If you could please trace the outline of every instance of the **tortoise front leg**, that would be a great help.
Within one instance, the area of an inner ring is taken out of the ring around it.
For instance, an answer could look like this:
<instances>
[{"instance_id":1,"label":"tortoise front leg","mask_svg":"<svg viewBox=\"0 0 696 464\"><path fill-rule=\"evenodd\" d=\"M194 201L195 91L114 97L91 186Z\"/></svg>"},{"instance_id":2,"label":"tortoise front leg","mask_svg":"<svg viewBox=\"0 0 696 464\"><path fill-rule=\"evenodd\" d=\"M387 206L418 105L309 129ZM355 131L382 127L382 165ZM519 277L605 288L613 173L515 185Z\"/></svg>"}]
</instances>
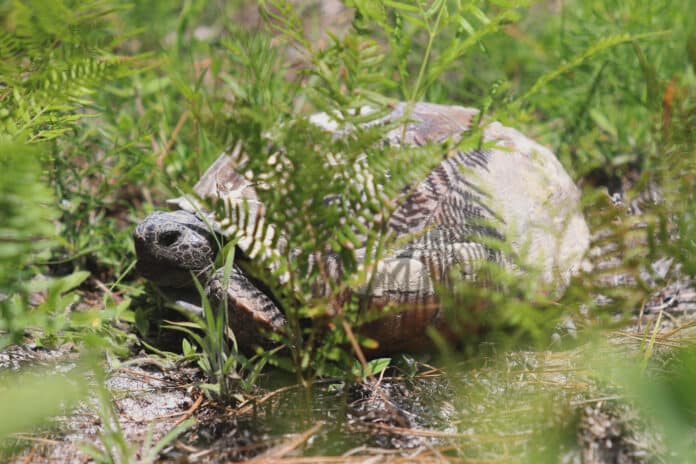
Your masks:
<instances>
[{"instance_id":1,"label":"tortoise front leg","mask_svg":"<svg viewBox=\"0 0 696 464\"><path fill-rule=\"evenodd\" d=\"M228 323L233 332L241 350L247 350L256 346L261 346L265 345L262 331L273 332L280 332L287 322L284 314L272 299L258 288L238 267L234 265L226 283L224 279L223 270L219 270L215 273L206 289L207 294L213 307L222 308L226 305L228 313Z\"/></svg>"}]
</instances>

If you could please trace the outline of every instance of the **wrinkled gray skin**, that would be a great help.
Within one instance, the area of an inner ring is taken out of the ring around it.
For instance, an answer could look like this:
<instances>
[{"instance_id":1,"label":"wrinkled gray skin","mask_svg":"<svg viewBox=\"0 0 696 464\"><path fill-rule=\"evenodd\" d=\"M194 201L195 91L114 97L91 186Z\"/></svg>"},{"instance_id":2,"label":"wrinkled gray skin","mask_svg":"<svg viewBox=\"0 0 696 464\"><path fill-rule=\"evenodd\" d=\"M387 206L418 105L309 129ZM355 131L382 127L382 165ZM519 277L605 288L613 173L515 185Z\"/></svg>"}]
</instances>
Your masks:
<instances>
[{"instance_id":1,"label":"wrinkled gray skin","mask_svg":"<svg viewBox=\"0 0 696 464\"><path fill-rule=\"evenodd\" d=\"M579 191L552 152L514 129L493 121L482 127L482 148L466 152L452 150L406 197L395 199L399 206L389 218L389 233L402 244L398 250L390 250L374 270L370 285L351 289L366 299L369 311L380 311L385 306L397 305L405 311L390 314L360 328L361 333L379 342L379 353L420 350L432 345L427 333L429 326L453 340L435 292L437 282L444 283L455 269L463 279L476 279L477 267L484 261L496 261L515 272L522 272L515 263L484 244L493 239L505 239L525 269L537 269L541 280L562 288L579 268L589 244L589 232L580 208ZM240 345L249 347L261 340L258 328L273 331L281 330L285 321L284 315L271 298L236 266L226 285L212 267L216 250L215 232L223 238L237 228L234 224L219 222L209 214L207 220L215 229L214 234L196 214L202 212L190 197L171 200L180 211L153 213L137 226L134 235L140 273L172 295L174 290L191 288L191 272L206 285L206 293L213 304L225 303L228 307L229 321ZM421 145L456 140L477 120L477 111L469 108L417 103L409 114L409 123L388 131L384 140L393 145ZM206 172L194 188L196 195L238 204L242 199L254 214L262 218L262 206L251 184L235 172L234 158L223 154ZM338 124L325 114L316 114L309 120L329 131L340 131ZM401 120L406 110L405 104L396 104L387 119ZM246 248L244 238L237 245L248 256L254 256L253 250ZM359 258L364 251L359 249L355 254Z\"/></svg>"},{"instance_id":2,"label":"wrinkled gray skin","mask_svg":"<svg viewBox=\"0 0 696 464\"><path fill-rule=\"evenodd\" d=\"M136 270L144 277L161 287L183 288L192 286L192 273L202 277L205 270L210 269L218 251L214 235L206 224L194 214L187 211L180 210L170 212L156 211L137 226L133 234L136 252L138 259Z\"/></svg>"}]
</instances>

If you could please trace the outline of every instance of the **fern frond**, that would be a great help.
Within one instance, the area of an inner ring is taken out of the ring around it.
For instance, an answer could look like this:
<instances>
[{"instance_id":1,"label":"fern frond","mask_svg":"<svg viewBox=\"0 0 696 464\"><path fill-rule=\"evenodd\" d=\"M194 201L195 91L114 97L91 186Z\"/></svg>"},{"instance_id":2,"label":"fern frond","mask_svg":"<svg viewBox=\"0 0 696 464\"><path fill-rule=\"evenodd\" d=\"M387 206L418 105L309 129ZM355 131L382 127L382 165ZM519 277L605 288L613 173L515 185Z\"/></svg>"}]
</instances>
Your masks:
<instances>
[{"instance_id":1,"label":"fern frond","mask_svg":"<svg viewBox=\"0 0 696 464\"><path fill-rule=\"evenodd\" d=\"M144 57L134 57L127 62L101 48L114 40L102 26L111 12L118 8L107 1L69 2L65 0L38 0L30 3L15 2L10 12L13 26L0 33L0 74L2 81L0 92L4 116L0 122L0 130L9 134L15 134L31 142L55 139L70 130L85 112L83 108L92 104L90 97L106 81L116 79L137 71L137 66Z\"/></svg>"}]
</instances>

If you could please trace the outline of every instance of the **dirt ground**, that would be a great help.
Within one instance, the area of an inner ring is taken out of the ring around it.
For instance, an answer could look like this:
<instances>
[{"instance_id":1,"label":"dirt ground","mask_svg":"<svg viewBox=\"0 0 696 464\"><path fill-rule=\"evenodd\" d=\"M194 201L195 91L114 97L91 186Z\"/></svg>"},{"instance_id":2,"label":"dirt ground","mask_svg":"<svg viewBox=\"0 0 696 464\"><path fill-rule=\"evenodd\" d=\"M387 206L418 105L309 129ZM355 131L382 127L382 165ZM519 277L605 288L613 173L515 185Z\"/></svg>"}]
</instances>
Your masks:
<instances>
[{"instance_id":1,"label":"dirt ground","mask_svg":"<svg viewBox=\"0 0 696 464\"><path fill-rule=\"evenodd\" d=\"M262 387L235 406L216 404L205 397L194 385L203 381L197 368L178 366L141 353L123 362L114 362L109 370L107 383L123 433L128 443L141 445L150 432L155 442L178 424L191 417L196 423L161 451L161 462L232 462L252 459L262 462L508 462L551 448L537 440L552 430L562 430L573 439L556 446L554 454L562 463L647 463L664 452L661 438L622 397L622 391L595 382L583 363L587 348L582 345L568 349L539 352L511 352L470 368L466 362L438 369L422 361L414 361L416 373L407 376L397 367L376 383L346 384L329 380L317 381L309 393L296 385L283 372L269 371L261 381ZM91 460L81 449L82 443L98 443L104 429L94 398L62 416L54 418L50 427L34 433L15 436L19 450L11 463L67 462L84 463ZM647 325L653 323L662 311L660 328L656 338L656 357L685 340L693 340L696 294L686 281L677 281L657 293L627 328L612 333L610 343L626 354L637 351ZM9 348L0 353L0 369L16 370L29 364L68 374L75 365L76 352L68 345L52 351L28 344ZM574 325L566 324L563 337L573 336ZM548 403L546 407L536 402L541 396ZM542 412L550 403L552 412Z\"/></svg>"}]
</instances>

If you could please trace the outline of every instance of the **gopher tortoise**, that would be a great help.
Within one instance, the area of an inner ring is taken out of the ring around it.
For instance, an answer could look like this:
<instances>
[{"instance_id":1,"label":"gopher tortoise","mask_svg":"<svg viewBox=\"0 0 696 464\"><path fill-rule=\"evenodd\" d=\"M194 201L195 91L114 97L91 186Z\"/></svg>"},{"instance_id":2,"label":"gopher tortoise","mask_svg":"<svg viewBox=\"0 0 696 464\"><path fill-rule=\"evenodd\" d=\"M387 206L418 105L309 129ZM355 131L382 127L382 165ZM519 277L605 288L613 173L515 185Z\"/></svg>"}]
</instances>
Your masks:
<instances>
[{"instance_id":1,"label":"gopher tortoise","mask_svg":"<svg viewBox=\"0 0 696 464\"><path fill-rule=\"evenodd\" d=\"M578 269L589 246L589 230L581 212L578 189L552 152L514 129L492 122L481 125L482 148L465 152L456 149L446 157L417 185L404 192L388 222L388 230L399 244L377 266L370 285L352 289L366 296L371 311L383 311L386 306L398 305L400 312L389 311L359 329L361 333L375 340L380 347L372 353L383 353L421 350L432 345L428 327L450 336L436 291L455 267L463 278L475 279L477 263L494 260L520 273L524 269L536 269L540 279L562 289L572 274ZM240 346L249 348L261 341L260 330L282 331L286 321L283 311L269 292L235 265L225 286L219 272L211 272L218 250L219 236L226 236L233 227L224 226L189 196L169 201L177 211L153 212L135 228L134 237L139 273L173 295L192 287L192 273L204 281L207 294L213 302L227 301L230 323ZM470 108L421 103L410 106L399 102L381 122L400 122L385 135L387 143L403 146L459 140L462 134L478 121L478 111ZM224 153L213 163L193 189L198 197L243 199L253 213L261 206L251 183L235 171L235 160ZM328 131L336 131L337 123L326 113L312 115L310 121ZM489 246L490 239L504 239L517 259L508 259ZM242 239L238 245L242 252L250 253Z\"/></svg>"}]
</instances>

